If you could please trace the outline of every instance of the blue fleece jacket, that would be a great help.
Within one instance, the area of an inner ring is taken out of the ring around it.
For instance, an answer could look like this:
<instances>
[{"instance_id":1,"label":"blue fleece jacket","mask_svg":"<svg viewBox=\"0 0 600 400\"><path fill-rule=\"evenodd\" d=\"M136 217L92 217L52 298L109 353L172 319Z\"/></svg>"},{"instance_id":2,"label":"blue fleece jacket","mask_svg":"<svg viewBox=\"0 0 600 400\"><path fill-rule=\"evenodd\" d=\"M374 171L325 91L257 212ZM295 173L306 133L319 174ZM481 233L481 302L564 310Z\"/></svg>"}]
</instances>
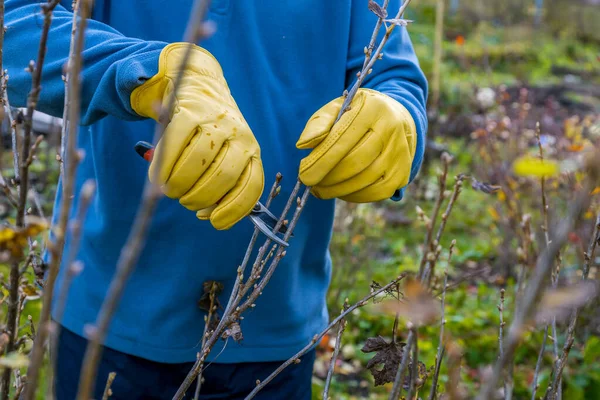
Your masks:
<instances>
[{"instance_id":1,"label":"blue fleece jacket","mask_svg":"<svg viewBox=\"0 0 600 400\"><path fill-rule=\"evenodd\" d=\"M95 179L98 190L85 220L79 256L85 267L70 287L67 307L62 322L66 328L83 336L84 326L94 322L111 280L120 251L130 231L147 175L148 164L132 150L138 140L152 140L155 122L138 117L128 103L132 90L157 73L157 59L165 44L181 41L193 0L97 0L85 39L82 99L82 125L77 138L86 155L76 175L76 194L87 179ZM376 18L367 8L367 0L213 0L208 18L216 23L216 34L201 44L219 59L231 91L261 146L267 186L279 171L284 177L282 192L273 208L279 213L293 186L300 160L308 153L295 149L295 143L311 114L349 87L364 59L363 48L369 41ZM163 197L151 225L148 240L109 329L105 346L147 359L169 363L194 361L199 348L205 312L198 307L205 280L218 280L225 285L220 302L226 303L253 227L246 219L227 231L217 231L173 200ZM284 360L304 346L328 322L325 299L331 272L329 249L335 202L310 198L300 220L290 247L255 308L242 320L243 343L218 343L210 357L226 363L250 361ZM415 176L421 164L426 126L426 81L420 69L406 29L395 29L384 54L363 86L385 92L403 104L415 119L419 138L411 176ZM31 82L23 67L35 59L42 25L39 0L6 0L4 63L10 75L8 92L13 106L24 106ZM70 0L64 0L54 13L38 110L56 116L62 116L64 85L60 77L68 55L72 16ZM65 269L61 268L56 291L60 291ZM390 10L398 9L400 0L390 0ZM61 203L60 185L56 205Z\"/></svg>"}]
</instances>

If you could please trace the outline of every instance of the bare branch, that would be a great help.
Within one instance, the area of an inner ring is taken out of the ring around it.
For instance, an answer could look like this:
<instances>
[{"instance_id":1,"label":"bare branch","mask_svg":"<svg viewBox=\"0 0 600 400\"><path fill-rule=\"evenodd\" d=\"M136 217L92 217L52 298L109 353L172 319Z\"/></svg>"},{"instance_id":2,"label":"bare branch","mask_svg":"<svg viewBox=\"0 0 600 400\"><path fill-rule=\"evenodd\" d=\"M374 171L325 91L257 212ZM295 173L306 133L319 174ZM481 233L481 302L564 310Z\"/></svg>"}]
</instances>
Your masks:
<instances>
[{"instance_id":1,"label":"bare branch","mask_svg":"<svg viewBox=\"0 0 600 400\"><path fill-rule=\"evenodd\" d=\"M562 375L566 362L574 341L576 327L580 309L576 308L572 313L568 328L566 340L560 358L556 361L553 376L553 380L546 396L549 400L554 400L557 396L559 392ZM582 280L587 281L589 276L589 272L592 260L594 260L596 248L600 239L600 213L597 217L585 257L585 261L583 267Z\"/></svg>"},{"instance_id":2,"label":"bare branch","mask_svg":"<svg viewBox=\"0 0 600 400\"><path fill-rule=\"evenodd\" d=\"M342 336L344 332L346 325L346 320L341 318L338 331L336 338L335 347L331 357L323 393L323 400L329 399L329 390L332 380L334 373L335 366L339 353L341 346ZM346 311L349 306L347 298L343 306L343 311Z\"/></svg>"},{"instance_id":3,"label":"bare branch","mask_svg":"<svg viewBox=\"0 0 600 400\"><path fill-rule=\"evenodd\" d=\"M108 400L109 398L112 394L111 386L116 376L116 372L110 372L108 376L105 388L103 395L102 400Z\"/></svg>"},{"instance_id":4,"label":"bare branch","mask_svg":"<svg viewBox=\"0 0 600 400\"><path fill-rule=\"evenodd\" d=\"M59 154L56 156L59 162L61 179L64 179L64 164L66 156L66 151L67 137L71 123L69 119L69 111L71 108L71 92L69 89L69 81L72 74L71 70L77 61L75 58L77 55L75 47L76 41L77 23L80 4L80 0L73 0L73 17L72 22L70 46L68 63L66 67L66 73L64 77L65 91L63 114L63 120L60 139L60 145Z\"/></svg>"},{"instance_id":5,"label":"bare branch","mask_svg":"<svg viewBox=\"0 0 600 400\"><path fill-rule=\"evenodd\" d=\"M280 366L268 377L259 383L255 389L244 399L249 400L255 397L257 393L261 390L287 367L293 363L299 363L301 357L305 354L330 330L349 314L353 312L354 310L367 304L369 300L393 287L406 276L406 274L402 274L386 285L379 289L374 291L344 311L336 318L320 333L314 336L310 343Z\"/></svg>"},{"instance_id":6,"label":"bare branch","mask_svg":"<svg viewBox=\"0 0 600 400\"><path fill-rule=\"evenodd\" d=\"M403 385L404 379L404 373L408 365L409 360L410 356L410 351L413 346L416 339L416 328L414 325L410 327L410 331L407 340L406 345L404 348L403 356L399 367L396 374L392 389L389 396L389 400L398 400L400 396Z\"/></svg>"},{"instance_id":7,"label":"bare branch","mask_svg":"<svg viewBox=\"0 0 600 400\"><path fill-rule=\"evenodd\" d=\"M429 254L435 250L433 244L433 233L441 207L445 198L447 180L449 165L453 157L444 152L441 157L442 165L442 172L438 179L438 195L434 209L430 218L427 222L427 232L423 248L423 254L419 269L419 275L423 275L423 270L427 261Z\"/></svg>"},{"instance_id":8,"label":"bare branch","mask_svg":"<svg viewBox=\"0 0 600 400\"><path fill-rule=\"evenodd\" d=\"M413 400L413 393L416 389L416 382L418 374L418 335L419 334L415 333L414 338L412 361L412 368L411 372L409 385L408 389L407 400ZM408 353L409 351L407 348L406 352ZM416 333L416 327L415 330Z\"/></svg>"},{"instance_id":9,"label":"bare branch","mask_svg":"<svg viewBox=\"0 0 600 400\"><path fill-rule=\"evenodd\" d=\"M462 189L463 181L467 176L461 174L457 176L453 191L445 211L442 215L440 224L434 241L432 245L438 247L446 226L447 221L460 194ZM435 265L437 261L437 255L428 259L425 264L422 275L420 276L422 283L429 284L434 273Z\"/></svg>"},{"instance_id":10,"label":"bare branch","mask_svg":"<svg viewBox=\"0 0 600 400\"><path fill-rule=\"evenodd\" d=\"M144 190L142 201L129 236L117 263L116 273L109 287L107 295L102 305L96 322L95 327L88 327L89 343L84 357L77 398L79 400L88 400L92 393L98 365L102 350L101 345L104 341L111 320L120 300L129 277L133 271L144 245L149 224L161 194L157 186L147 181ZM195 0L192 14L188 23L186 38L189 43L179 68L179 72L169 99L167 107L162 109L160 115L155 134L155 142L159 139L168 123L168 115L175 102L176 94L181 84L185 68L190 58L193 46L192 44L200 41L209 32L202 28L211 0ZM159 152L159 156L152 160L160 165L161 159Z\"/></svg>"},{"instance_id":11,"label":"bare branch","mask_svg":"<svg viewBox=\"0 0 600 400\"><path fill-rule=\"evenodd\" d=\"M58 5L59 0L49 0L42 8L44 16L44 21L38 51L36 64L31 63L29 67L32 74L32 84L27 103L27 112L23 120L24 134L22 139L21 162L16 164L20 169L20 176L16 176L19 186L19 195L16 222L17 227L23 227L25 218L29 179L29 165L27 161L30 152L33 114L36 107L41 89L41 82L42 72L46 51L47 38L49 32L53 9ZM10 333L10 339L6 349L7 353L14 350L18 327L18 300L20 276L19 262L15 261L11 264L10 283L10 298L7 329ZM5 400L9 398L11 369L6 367L2 376L2 391L0 395L1 399ZM13 152L17 151L14 145Z\"/></svg>"},{"instance_id":12,"label":"bare branch","mask_svg":"<svg viewBox=\"0 0 600 400\"><path fill-rule=\"evenodd\" d=\"M349 91L342 105L336 121L337 122L350 105L354 97L358 91L367 75L370 73L375 63L379 58L382 53L384 47L396 26L396 24L392 24L387 28L384 36L379 43L374 53L371 56L369 50L366 55L365 64L362 69L358 74L356 81ZM395 18L400 19L408 5L410 4L411 0L405 0L401 6ZM373 34L376 38L381 25L378 23L375 28Z\"/></svg>"},{"instance_id":13,"label":"bare branch","mask_svg":"<svg viewBox=\"0 0 600 400\"><path fill-rule=\"evenodd\" d=\"M58 348L58 339L60 335L61 324L70 287L73 279L80 273L83 268L83 263L75 261L79 250L82 232L82 228L87 211L95 193L96 186L94 180L89 180L84 183L80 192L78 209L75 218L70 222L71 234L71 243L68 255L64 263L67 269L60 292L56 301L56 309L53 326L51 340L53 344L51 347L56 352Z\"/></svg>"},{"instance_id":14,"label":"bare branch","mask_svg":"<svg viewBox=\"0 0 600 400\"><path fill-rule=\"evenodd\" d=\"M532 277L529 282L527 290L510 326L504 346L504 354L498 360L490 377L485 383L478 397L479 400L489 399L505 366L510 360L519 341L524 325L534 309L536 301L544 290L548 275L554 264L557 254L568 239L568 234L579 221L579 217L588 207L590 199L590 183L586 181L584 187L572 204L566 217L558 227L555 238L539 257Z\"/></svg>"},{"instance_id":15,"label":"bare branch","mask_svg":"<svg viewBox=\"0 0 600 400\"><path fill-rule=\"evenodd\" d=\"M432 382L429 398L429 400L435 400L437 397L437 384L441 367L442 360L445 352L444 335L444 329L446 324L445 315L445 300L448 283L447 285L448 276L447 269L444 275L444 280L442 293L441 312L440 332L440 336L436 358L436 362ZM449 261L452 255L453 246L451 246L449 259ZM455 242L453 240L453 245Z\"/></svg>"}]
</instances>

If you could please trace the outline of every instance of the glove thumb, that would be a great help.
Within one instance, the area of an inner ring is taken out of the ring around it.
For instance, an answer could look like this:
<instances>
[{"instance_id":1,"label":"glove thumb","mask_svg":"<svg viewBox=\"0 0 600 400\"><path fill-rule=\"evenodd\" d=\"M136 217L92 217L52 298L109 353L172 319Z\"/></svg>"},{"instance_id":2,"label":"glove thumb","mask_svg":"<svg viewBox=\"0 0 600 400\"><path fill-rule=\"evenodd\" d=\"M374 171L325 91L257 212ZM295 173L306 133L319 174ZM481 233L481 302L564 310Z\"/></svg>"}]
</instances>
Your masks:
<instances>
[{"instance_id":1,"label":"glove thumb","mask_svg":"<svg viewBox=\"0 0 600 400\"><path fill-rule=\"evenodd\" d=\"M323 141L331 130L336 120L344 100L343 96L336 99L328 103L311 116L295 146L299 149L313 149Z\"/></svg>"}]
</instances>

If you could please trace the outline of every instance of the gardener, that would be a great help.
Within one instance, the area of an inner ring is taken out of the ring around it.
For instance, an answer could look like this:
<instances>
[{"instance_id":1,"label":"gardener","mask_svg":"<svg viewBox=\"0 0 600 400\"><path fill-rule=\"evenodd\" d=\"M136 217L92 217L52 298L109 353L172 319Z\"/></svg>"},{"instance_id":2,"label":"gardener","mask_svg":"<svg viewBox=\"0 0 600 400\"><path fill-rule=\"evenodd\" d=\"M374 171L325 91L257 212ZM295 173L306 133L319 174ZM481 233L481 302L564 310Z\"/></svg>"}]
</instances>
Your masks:
<instances>
[{"instance_id":1,"label":"gardener","mask_svg":"<svg viewBox=\"0 0 600 400\"><path fill-rule=\"evenodd\" d=\"M328 249L331 236L335 197L352 202L370 202L402 197L404 187L413 179L421 163L426 127L426 84L405 28L395 29L383 54L343 119L333 124L342 103L341 94L354 80L377 19L363 0L282 2L274 0L250 1L213 0L208 18L216 24L216 32L192 51L169 123L154 155L162 154L163 165L150 164L150 172L165 193L150 226L147 242L108 331L94 397L100 398L108 372L117 372L111 399L171 399L196 359L207 313L197 305L206 281L216 281L225 285L219 301L225 305L254 226L245 217L258 199L266 200L265 183L270 185L278 171L284 176L280 197L275 200L274 213L280 212L299 172L302 182L315 188L301 217L287 253L255 307L242 322L243 342L219 341L209 356L201 398L241 398L280 364L308 343L328 322L325 297L332 269ZM71 285L58 346L57 399L74 399L81 362L86 347L85 326L94 323L136 214L149 166L132 151L137 140L152 141L158 105L170 96L185 49L181 41L193 1L136 0L120 1L96 0L84 42L79 147L86 152L76 176L76 194L87 179L96 180L97 192L85 220L78 258L85 266ZM39 0L6 0L4 63L10 75L8 93L13 106L25 106L31 80L24 68L36 57L42 24ZM54 12L38 109L53 116L62 116L64 85L61 76L68 57L72 17L70 0L63 0ZM309 399L314 351L305 356L300 364L291 366L261 392L259 399ZM63 264L55 291L59 293L66 269ZM399 0L391 0L390 11L399 9ZM61 202L60 187L55 209Z\"/></svg>"}]
</instances>

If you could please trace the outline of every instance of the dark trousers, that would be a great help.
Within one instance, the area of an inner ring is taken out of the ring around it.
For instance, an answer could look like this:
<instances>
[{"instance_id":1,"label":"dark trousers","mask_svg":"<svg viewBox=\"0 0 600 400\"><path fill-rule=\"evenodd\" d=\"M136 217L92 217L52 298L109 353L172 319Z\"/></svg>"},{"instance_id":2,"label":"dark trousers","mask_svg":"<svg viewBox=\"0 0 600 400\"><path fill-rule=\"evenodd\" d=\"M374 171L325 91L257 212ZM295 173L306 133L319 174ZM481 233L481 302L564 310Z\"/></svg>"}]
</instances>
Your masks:
<instances>
[{"instance_id":1,"label":"dark trousers","mask_svg":"<svg viewBox=\"0 0 600 400\"><path fill-rule=\"evenodd\" d=\"M96 400L101 400L109 372L116 372L116 377L111 387L113 393L109 400L170 400L192 367L193 363L169 364L158 363L109 349L105 347L98 371L98 377L94 394ZM205 369L200 399L243 399L256 385L256 380L263 380L283 362L257 362L253 363L223 364L213 363ZM55 378L56 400L75 400L81 366L87 343L87 340L63 328L58 342L57 367ZM290 365L261 391L255 398L261 400L311 400L311 380L315 354L314 350L304 356L301 363ZM196 385L195 381L184 398L192 400Z\"/></svg>"}]
</instances>

